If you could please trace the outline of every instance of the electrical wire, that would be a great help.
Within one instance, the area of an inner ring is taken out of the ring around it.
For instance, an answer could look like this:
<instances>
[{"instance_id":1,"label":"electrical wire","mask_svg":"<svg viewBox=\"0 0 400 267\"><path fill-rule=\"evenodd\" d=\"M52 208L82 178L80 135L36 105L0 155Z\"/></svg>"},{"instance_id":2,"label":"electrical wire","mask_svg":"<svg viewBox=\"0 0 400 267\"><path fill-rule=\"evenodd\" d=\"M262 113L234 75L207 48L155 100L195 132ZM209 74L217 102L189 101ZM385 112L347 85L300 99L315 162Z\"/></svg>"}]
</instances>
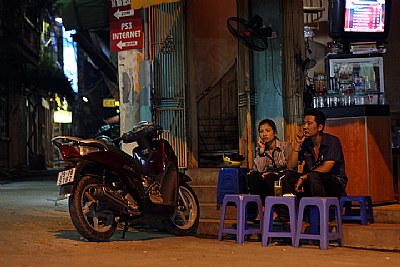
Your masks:
<instances>
[{"instance_id":1,"label":"electrical wire","mask_svg":"<svg viewBox=\"0 0 400 267\"><path fill-rule=\"evenodd\" d=\"M279 88L278 89L277 83L275 80L275 76L273 72L275 63L274 54L273 49L274 51L274 46L273 39L276 39L274 38L270 38L269 42L269 46L271 51L271 75L272 79L273 87L276 93L284 99L290 99L296 97L300 93L300 89L298 89L291 94L293 95L288 96L284 96L282 92L283 88L282 84L278 84L279 86ZM266 69L268 65L267 58L267 51L265 51L265 63ZM266 79L267 81L268 73L268 68L266 71ZM279 89L280 87L281 89L281 91L279 91Z\"/></svg>"}]
</instances>

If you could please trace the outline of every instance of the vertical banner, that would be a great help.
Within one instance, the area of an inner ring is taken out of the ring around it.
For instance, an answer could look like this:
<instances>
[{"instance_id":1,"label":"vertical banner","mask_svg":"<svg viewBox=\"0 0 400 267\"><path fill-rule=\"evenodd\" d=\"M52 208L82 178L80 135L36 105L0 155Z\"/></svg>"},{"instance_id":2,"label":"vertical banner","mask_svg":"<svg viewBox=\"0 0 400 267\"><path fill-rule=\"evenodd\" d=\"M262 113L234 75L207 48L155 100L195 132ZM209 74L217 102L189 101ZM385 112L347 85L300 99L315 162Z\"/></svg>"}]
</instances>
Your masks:
<instances>
[{"instance_id":1,"label":"vertical banner","mask_svg":"<svg viewBox=\"0 0 400 267\"><path fill-rule=\"evenodd\" d=\"M120 129L122 133L132 130L133 126L137 124L140 120L140 92L139 75L141 62L143 61L143 54L135 50L124 51L118 52L118 67L119 81L120 103ZM123 143L122 146L122 150L128 154L132 154L132 150L136 144L134 143L127 144Z\"/></svg>"}]
</instances>

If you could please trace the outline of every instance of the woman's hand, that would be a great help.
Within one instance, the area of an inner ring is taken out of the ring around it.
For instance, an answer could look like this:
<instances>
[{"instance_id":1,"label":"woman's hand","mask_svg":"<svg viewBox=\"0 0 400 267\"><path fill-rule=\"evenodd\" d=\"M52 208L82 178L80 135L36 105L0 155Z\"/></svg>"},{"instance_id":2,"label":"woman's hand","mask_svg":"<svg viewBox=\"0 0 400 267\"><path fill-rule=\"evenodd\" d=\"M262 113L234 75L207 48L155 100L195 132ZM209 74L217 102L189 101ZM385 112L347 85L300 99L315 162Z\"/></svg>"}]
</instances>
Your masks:
<instances>
[{"instance_id":1,"label":"woman's hand","mask_svg":"<svg viewBox=\"0 0 400 267\"><path fill-rule=\"evenodd\" d=\"M259 154L263 154L265 152L265 148L266 148L265 144L261 138L259 138L258 141L258 146L260 147Z\"/></svg>"}]
</instances>

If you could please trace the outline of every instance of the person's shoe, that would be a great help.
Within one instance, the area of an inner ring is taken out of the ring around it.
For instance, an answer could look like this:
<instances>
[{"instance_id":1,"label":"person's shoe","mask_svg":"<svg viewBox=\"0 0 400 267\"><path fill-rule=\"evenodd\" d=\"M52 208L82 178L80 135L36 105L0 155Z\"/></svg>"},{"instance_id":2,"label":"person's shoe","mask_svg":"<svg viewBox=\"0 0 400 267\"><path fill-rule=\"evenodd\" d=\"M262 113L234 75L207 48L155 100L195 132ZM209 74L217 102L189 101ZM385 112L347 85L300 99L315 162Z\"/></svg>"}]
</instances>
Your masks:
<instances>
[{"instance_id":1,"label":"person's shoe","mask_svg":"<svg viewBox=\"0 0 400 267\"><path fill-rule=\"evenodd\" d=\"M281 226L285 224L284 223L279 217L275 219L274 218L273 225Z\"/></svg>"},{"instance_id":2,"label":"person's shoe","mask_svg":"<svg viewBox=\"0 0 400 267\"><path fill-rule=\"evenodd\" d=\"M275 209L276 214L276 218L274 215L274 220L281 223L285 223L290 221L289 217L289 213L287 208L282 208L281 206L277 206Z\"/></svg>"},{"instance_id":3,"label":"person's shoe","mask_svg":"<svg viewBox=\"0 0 400 267\"><path fill-rule=\"evenodd\" d=\"M258 214L255 218L254 216L249 218L248 216L248 221L253 222L251 223L259 225L260 223L260 217Z\"/></svg>"},{"instance_id":4,"label":"person's shoe","mask_svg":"<svg viewBox=\"0 0 400 267\"><path fill-rule=\"evenodd\" d=\"M289 214L285 213L284 213L279 216L279 220L285 223L289 222L290 221Z\"/></svg>"}]
</instances>

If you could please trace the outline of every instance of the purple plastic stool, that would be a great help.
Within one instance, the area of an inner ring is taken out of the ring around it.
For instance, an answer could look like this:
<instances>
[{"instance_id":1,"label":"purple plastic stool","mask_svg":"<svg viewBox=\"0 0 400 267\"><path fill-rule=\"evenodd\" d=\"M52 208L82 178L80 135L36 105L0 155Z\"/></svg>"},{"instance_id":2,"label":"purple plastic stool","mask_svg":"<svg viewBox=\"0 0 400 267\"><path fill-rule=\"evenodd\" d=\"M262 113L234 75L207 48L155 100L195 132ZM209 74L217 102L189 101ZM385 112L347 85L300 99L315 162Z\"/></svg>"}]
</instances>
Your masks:
<instances>
[{"instance_id":1,"label":"purple plastic stool","mask_svg":"<svg viewBox=\"0 0 400 267\"><path fill-rule=\"evenodd\" d=\"M339 246L343 246L343 241L342 222L339 201L337 197L304 197L300 200L299 207L299 212L297 221L297 225L295 241L295 247L299 247L301 239L314 240L319 240L320 244L320 249L326 250L329 246L329 241L332 240L338 241ZM304 216L304 212L307 206L310 206L311 212L310 228L315 229L318 222L318 218L315 218L316 214L318 214L317 210L312 208L318 208L319 211L319 231L315 231L311 230L310 233L302 233L303 220ZM334 207L336 226L336 232L329 232L329 215L330 207Z\"/></svg>"},{"instance_id":2,"label":"purple plastic stool","mask_svg":"<svg viewBox=\"0 0 400 267\"><path fill-rule=\"evenodd\" d=\"M247 168L221 168L218 175L217 196L217 210L219 210L224 197L227 194L238 194L247 193L247 182L246 177L248 170Z\"/></svg>"},{"instance_id":3,"label":"purple plastic stool","mask_svg":"<svg viewBox=\"0 0 400 267\"><path fill-rule=\"evenodd\" d=\"M265 205L262 232L262 246L265 246L271 243L270 242L272 237L290 237L292 241L292 246L295 246L296 226L297 212L296 197L292 196L283 197L277 196L267 196L265 200ZM290 230L273 230L273 225L274 205L278 204L286 205L288 207L290 223Z\"/></svg>"},{"instance_id":4,"label":"purple plastic stool","mask_svg":"<svg viewBox=\"0 0 400 267\"><path fill-rule=\"evenodd\" d=\"M345 208L345 212L342 216L342 220L345 221L355 221L359 220L362 225L367 225L369 220L370 223L374 223L374 220L372 204L372 198L369 196L344 196L340 198L340 211L343 212L343 208ZM360 206L360 211L359 215L353 215L352 204L353 200L355 202L359 202Z\"/></svg>"},{"instance_id":5,"label":"purple plastic stool","mask_svg":"<svg viewBox=\"0 0 400 267\"><path fill-rule=\"evenodd\" d=\"M219 230L218 239L220 242L222 239L223 233L236 234L236 240L238 244L244 244L245 235L250 234L261 234L262 217L261 219L259 228L255 228L249 229L247 226L247 205L249 202L253 202L257 203L258 209L258 214L262 215L262 203L259 195L237 194L228 194L223 197L222 211L220 219L220 226ZM235 203L237 208L237 228L225 228L225 218L226 208L229 203Z\"/></svg>"}]
</instances>

